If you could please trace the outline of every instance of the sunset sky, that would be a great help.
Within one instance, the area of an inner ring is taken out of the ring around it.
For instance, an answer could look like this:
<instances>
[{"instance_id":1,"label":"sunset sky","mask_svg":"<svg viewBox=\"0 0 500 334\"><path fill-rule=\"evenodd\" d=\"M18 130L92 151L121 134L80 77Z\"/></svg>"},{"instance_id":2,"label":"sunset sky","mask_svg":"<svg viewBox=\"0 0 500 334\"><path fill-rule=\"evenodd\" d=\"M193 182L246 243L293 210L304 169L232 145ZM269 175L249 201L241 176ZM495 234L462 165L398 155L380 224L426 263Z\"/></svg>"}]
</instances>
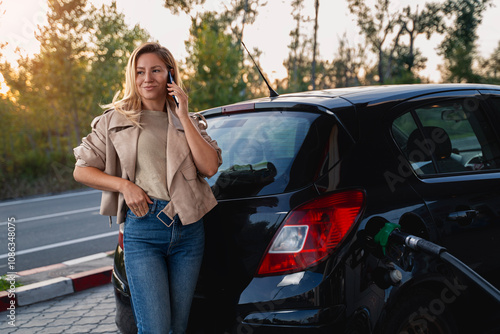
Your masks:
<instances>
[{"instance_id":1,"label":"sunset sky","mask_svg":"<svg viewBox=\"0 0 500 334\"><path fill-rule=\"evenodd\" d=\"M271 79L285 77L286 71L282 64L288 53L289 33L294 27L291 11L290 0L268 0L266 6L260 8L257 20L253 25L245 28L244 42L250 50L257 46L262 52L260 61L264 71ZM184 14L175 16L162 6L162 0L117 0L118 10L124 13L128 24L133 25L138 23L162 44L168 47L179 60L187 57L184 42L189 37L190 18ZM4 2L0 7L5 13L0 19L1 41L10 42L4 53L9 60L14 60L14 49L19 46L25 54L33 54L39 51L39 45L34 36L37 25L44 25L46 21L46 0L0 0ZM330 60L335 56L339 38L346 32L352 45L363 41L359 35L354 16L349 13L346 0L320 0L319 33L318 32L320 59ZM488 57L497 46L500 36L497 32L500 27L498 20L500 16L500 0L495 0L496 6L487 10L478 32L479 40L478 44L480 53ZM434 80L439 80L439 74L436 66L442 62L435 50L442 37L437 36L428 42L422 34L417 40L417 46L422 49L423 55L429 59L424 74ZM223 1L219 0L206 0L205 9L218 9ZM302 14L314 16L313 0L305 0L306 8ZM393 8L402 8L409 4L417 1L402 0L398 1L392 0ZM112 0L88 0L95 5L110 4Z\"/></svg>"}]
</instances>

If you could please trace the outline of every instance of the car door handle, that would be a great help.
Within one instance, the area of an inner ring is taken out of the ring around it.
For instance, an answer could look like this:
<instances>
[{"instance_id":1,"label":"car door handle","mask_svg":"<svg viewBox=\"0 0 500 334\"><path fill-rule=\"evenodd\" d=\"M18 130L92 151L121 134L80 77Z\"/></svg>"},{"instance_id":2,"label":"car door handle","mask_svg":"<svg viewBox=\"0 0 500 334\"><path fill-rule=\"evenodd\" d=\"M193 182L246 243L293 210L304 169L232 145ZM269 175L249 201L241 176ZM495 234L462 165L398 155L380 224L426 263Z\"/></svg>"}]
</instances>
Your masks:
<instances>
[{"instance_id":1,"label":"car door handle","mask_svg":"<svg viewBox=\"0 0 500 334\"><path fill-rule=\"evenodd\" d=\"M464 211L459 211L450 213L447 218L447 220L451 221L455 221L457 222L461 225L467 225L471 223L478 214L478 211L474 210L462 210Z\"/></svg>"}]
</instances>

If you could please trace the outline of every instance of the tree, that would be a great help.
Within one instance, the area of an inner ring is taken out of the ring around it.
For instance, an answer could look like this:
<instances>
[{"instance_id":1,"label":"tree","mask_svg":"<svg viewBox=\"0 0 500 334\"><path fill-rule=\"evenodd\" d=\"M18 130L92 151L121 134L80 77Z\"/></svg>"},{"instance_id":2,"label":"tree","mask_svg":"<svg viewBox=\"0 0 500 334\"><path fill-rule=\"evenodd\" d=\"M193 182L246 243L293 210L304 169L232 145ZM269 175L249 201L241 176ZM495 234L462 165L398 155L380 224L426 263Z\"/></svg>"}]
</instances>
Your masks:
<instances>
[{"instance_id":1,"label":"tree","mask_svg":"<svg viewBox=\"0 0 500 334\"><path fill-rule=\"evenodd\" d=\"M366 5L365 0L348 0L349 8L352 13L357 16L357 23L371 48L377 55L377 70L379 83L410 82L420 82L415 66L418 59L418 69L425 65L426 58L421 56L420 51L416 50L414 44L417 37L422 34L429 38L435 33L441 33L443 29L443 16L439 3L425 3L424 8L420 11L418 5L414 11L409 5L400 12L391 12L390 7L390 0L377 0L374 11ZM409 38L409 45L402 44L402 39L407 34ZM403 57L405 62L400 62Z\"/></svg>"},{"instance_id":2,"label":"tree","mask_svg":"<svg viewBox=\"0 0 500 334\"><path fill-rule=\"evenodd\" d=\"M387 84L404 84L421 83L424 79L420 78L417 73L426 67L427 58L423 56L419 49L410 49L410 46L404 45L398 45L394 51L395 56L388 75Z\"/></svg>"},{"instance_id":3,"label":"tree","mask_svg":"<svg viewBox=\"0 0 500 334\"><path fill-rule=\"evenodd\" d=\"M190 95L190 105L197 111L212 107L236 102L245 97L245 83L242 79L242 56L238 40L234 35L227 33L228 17L212 12L206 12L193 18L190 33L190 38L186 43L187 52L191 55L186 59L187 73L188 77L184 79Z\"/></svg>"},{"instance_id":4,"label":"tree","mask_svg":"<svg viewBox=\"0 0 500 334\"><path fill-rule=\"evenodd\" d=\"M8 95L0 95L0 118L3 122L0 122L0 168L0 184L2 184L4 188L7 183L7 179L14 171L15 166L14 165L16 150L20 146L17 142L20 137L19 133L22 129L19 124L20 119L16 117L14 105L12 101L10 100ZM3 190L8 192L8 189Z\"/></svg>"},{"instance_id":5,"label":"tree","mask_svg":"<svg viewBox=\"0 0 500 334\"><path fill-rule=\"evenodd\" d=\"M317 39L318 27L319 5L319 0L315 0L315 16L314 23L313 44L313 57L311 67L311 81L312 89L315 90L316 88L316 61L318 46Z\"/></svg>"},{"instance_id":6,"label":"tree","mask_svg":"<svg viewBox=\"0 0 500 334\"><path fill-rule=\"evenodd\" d=\"M229 27L234 35L237 36L239 44L243 40L244 32L246 25L254 23L258 13L258 6L266 6L260 4L260 0L234 0L230 2L230 7L225 6L226 10L223 15L227 18L229 23Z\"/></svg>"},{"instance_id":7,"label":"tree","mask_svg":"<svg viewBox=\"0 0 500 334\"><path fill-rule=\"evenodd\" d=\"M46 100L46 113L51 116L47 124L50 128L55 124L59 125L57 131L65 131L64 135L69 141L66 145L76 146L81 137L81 125L80 121L88 111L87 105L89 98L88 94L91 83L83 80L87 67L87 42L84 37L89 35L87 22L89 18L89 14L85 9L88 0L67 0L59 1L49 0L48 25L42 28L36 36L41 45L40 52L33 61L33 87L38 95ZM74 139L69 139L72 134Z\"/></svg>"},{"instance_id":8,"label":"tree","mask_svg":"<svg viewBox=\"0 0 500 334\"><path fill-rule=\"evenodd\" d=\"M109 6L102 6L100 10L92 6L87 10L87 0L49 0L48 24L39 31L37 38L41 45L41 51L32 60L28 60L22 67L32 78L28 90L32 89L41 101L32 106L44 106L48 125L57 137L64 137L68 151L80 142L83 127L87 127L90 121L98 112L100 103L104 101L110 102L112 96L120 87L124 77L123 73L128 56L135 46L149 38L148 34L136 26L131 30L124 24L124 15L117 12L115 1Z\"/></svg>"},{"instance_id":9,"label":"tree","mask_svg":"<svg viewBox=\"0 0 500 334\"><path fill-rule=\"evenodd\" d=\"M419 11L419 6L417 5L414 12L410 6L405 7L402 14L400 16L400 23L401 23L405 33L408 34L409 40L409 44L405 63L409 72L416 76L416 73L413 73L416 57L418 52L415 48L415 40L419 35L424 34L428 40L435 33L443 33L444 29L443 16L441 9L441 5L436 3L425 3L423 10Z\"/></svg>"},{"instance_id":10,"label":"tree","mask_svg":"<svg viewBox=\"0 0 500 334\"><path fill-rule=\"evenodd\" d=\"M91 69L88 73L88 79L92 84L94 91L91 95L94 99L91 103L92 107L101 104L106 104L112 101L113 96L122 89L126 66L130 53L140 44L151 39L150 34L138 25L130 28L125 24L125 14L117 12L116 0L108 6L104 5L99 9L94 10L92 15L88 23L92 28L91 41L91 53L89 56L89 62L91 65Z\"/></svg>"},{"instance_id":11,"label":"tree","mask_svg":"<svg viewBox=\"0 0 500 334\"><path fill-rule=\"evenodd\" d=\"M378 60L377 66L379 79L378 80L382 85L387 78L389 73L393 55L393 52L399 43L399 39L404 30L400 27L393 40L392 49L386 53L390 56L387 63L387 68L384 69L384 58L386 45L390 38L391 34L398 24L398 17L395 13L391 13L389 8L390 4L390 0L378 0L374 6L375 12L374 14L371 8L365 4L365 0L348 0L348 6L351 13L357 16L357 23L365 37L366 41L371 45L373 51L377 54Z\"/></svg>"},{"instance_id":12,"label":"tree","mask_svg":"<svg viewBox=\"0 0 500 334\"><path fill-rule=\"evenodd\" d=\"M482 60L480 68L481 70L480 74L483 82L494 84L500 84L500 41L497 47L492 53L489 58Z\"/></svg>"},{"instance_id":13,"label":"tree","mask_svg":"<svg viewBox=\"0 0 500 334\"><path fill-rule=\"evenodd\" d=\"M253 24L258 14L258 8L267 4L265 3L261 5L260 0L233 0L222 15L230 22L228 26L233 36L236 36L237 40L235 47L241 52L240 61L242 62L238 65L241 69L240 78L244 82L246 86L242 95L239 96L242 98L247 98L261 96L267 92L267 88L264 83L258 71L250 57L245 51L242 46L242 41L244 41L244 33L245 27L249 24ZM253 48L252 57L258 62L261 52L258 48Z\"/></svg>"},{"instance_id":14,"label":"tree","mask_svg":"<svg viewBox=\"0 0 500 334\"><path fill-rule=\"evenodd\" d=\"M285 90L289 92L303 91L308 89L311 82L311 60L312 56L310 52L310 48L312 41L302 32L303 24L309 21L301 16L304 8L304 0L294 0L292 3L292 14L296 24L295 29L290 32L291 42L288 46L289 50L289 56L283 63L287 71L287 86Z\"/></svg>"},{"instance_id":15,"label":"tree","mask_svg":"<svg viewBox=\"0 0 500 334\"><path fill-rule=\"evenodd\" d=\"M477 28L482 21L482 16L491 0L448 0L444 6L444 13L453 20L453 24L446 27L446 35L444 40L439 47L439 54L444 56L444 64L442 67L442 71L445 81L456 82L476 82L480 80L480 76L474 71L474 61L477 55L476 39L478 38L477 33Z\"/></svg>"},{"instance_id":16,"label":"tree","mask_svg":"<svg viewBox=\"0 0 500 334\"><path fill-rule=\"evenodd\" d=\"M123 14L117 12L115 2L100 9L88 5L86 0L48 0L48 24L35 33L40 45L40 52L32 57L19 57L17 67L5 61L0 62L0 69L10 89L11 98L17 121L15 139L13 145L17 153L13 161L12 179L23 178L32 181L46 179L55 172L60 174L54 166L73 165L72 148L79 144L84 128L88 129L91 119L102 112L99 104L110 101L114 92L122 87L126 60L135 46L149 38L148 34L137 26L130 30L125 24ZM66 173L64 182L72 181L71 173ZM48 182L53 187L56 182Z\"/></svg>"},{"instance_id":17,"label":"tree","mask_svg":"<svg viewBox=\"0 0 500 334\"><path fill-rule=\"evenodd\" d=\"M337 52L337 54L332 63L332 73L334 77L333 81L335 87L344 87L359 86L361 82L360 71L365 67L367 62L364 49L361 45L354 47L349 45L349 41L345 32L343 36L339 41L339 46Z\"/></svg>"},{"instance_id":18,"label":"tree","mask_svg":"<svg viewBox=\"0 0 500 334\"><path fill-rule=\"evenodd\" d=\"M243 32L246 25L253 23L257 14L257 8L259 5L260 0L231 0L224 13L226 20L233 32L238 36L240 43L243 36ZM164 6L171 11L174 15L178 15L181 11L187 14L191 14L195 9L196 6L204 4L206 0L164 0ZM241 25L238 27L238 21L241 16Z\"/></svg>"},{"instance_id":19,"label":"tree","mask_svg":"<svg viewBox=\"0 0 500 334\"><path fill-rule=\"evenodd\" d=\"M172 13L176 15L180 13L181 11L187 13L185 14L189 14L193 9L196 5L202 5L204 4L206 0L163 0L165 1L164 6L168 9L172 11Z\"/></svg>"},{"instance_id":20,"label":"tree","mask_svg":"<svg viewBox=\"0 0 500 334\"><path fill-rule=\"evenodd\" d=\"M190 105L197 111L219 105L231 103L254 96L263 91L263 83L252 63L248 62L248 57L244 52L241 44L243 37L245 26L254 22L257 14L260 0L232 0L221 13L210 12L198 13L191 18L190 39L185 43L189 56L184 65L186 76L184 80L190 94ZM190 14L194 10L194 6L185 6L185 11ZM259 50L254 50L254 58L258 58L260 54ZM167 1L171 6L180 1Z\"/></svg>"}]
</instances>

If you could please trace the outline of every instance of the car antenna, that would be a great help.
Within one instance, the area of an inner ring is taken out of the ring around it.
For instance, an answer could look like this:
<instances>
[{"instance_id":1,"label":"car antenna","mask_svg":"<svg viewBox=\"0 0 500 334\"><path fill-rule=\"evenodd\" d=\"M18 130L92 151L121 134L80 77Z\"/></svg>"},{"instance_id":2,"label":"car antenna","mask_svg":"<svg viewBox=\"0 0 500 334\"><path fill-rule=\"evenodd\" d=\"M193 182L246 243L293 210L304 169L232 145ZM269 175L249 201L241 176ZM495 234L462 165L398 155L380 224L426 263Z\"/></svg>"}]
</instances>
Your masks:
<instances>
[{"instance_id":1,"label":"car antenna","mask_svg":"<svg viewBox=\"0 0 500 334\"><path fill-rule=\"evenodd\" d=\"M276 97L280 95L270 86L270 85L265 77L261 71L259 67L246 47L243 41L241 42L254 64L261 76L266 84L268 88L270 93L270 97Z\"/></svg>"}]
</instances>

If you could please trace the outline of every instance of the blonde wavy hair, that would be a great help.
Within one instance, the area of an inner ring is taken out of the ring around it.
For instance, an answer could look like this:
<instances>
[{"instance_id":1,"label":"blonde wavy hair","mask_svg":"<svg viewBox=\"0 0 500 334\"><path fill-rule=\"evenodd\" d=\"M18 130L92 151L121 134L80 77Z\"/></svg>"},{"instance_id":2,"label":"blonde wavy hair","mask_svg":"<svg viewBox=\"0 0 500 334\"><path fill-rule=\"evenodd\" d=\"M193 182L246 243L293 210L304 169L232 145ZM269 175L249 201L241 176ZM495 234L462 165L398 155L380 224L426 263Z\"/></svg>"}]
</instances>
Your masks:
<instances>
[{"instance_id":1,"label":"blonde wavy hair","mask_svg":"<svg viewBox=\"0 0 500 334\"><path fill-rule=\"evenodd\" d=\"M147 42L136 48L132 53L128 61L127 68L126 66L125 85L122 99L118 98L121 94L120 90L114 97L112 103L103 106L104 109L114 108L118 112L124 115L125 117L136 125L140 127L140 123L139 122L142 109L142 104L140 95L137 90L136 83L136 66L137 60L142 54L152 53L157 55L162 60L169 70L173 69L173 79L178 86L184 90L184 86L180 77L178 66L171 52L166 48L155 42ZM170 95L167 95L167 99L166 101L171 109L175 109L175 103L173 99Z\"/></svg>"}]
</instances>

